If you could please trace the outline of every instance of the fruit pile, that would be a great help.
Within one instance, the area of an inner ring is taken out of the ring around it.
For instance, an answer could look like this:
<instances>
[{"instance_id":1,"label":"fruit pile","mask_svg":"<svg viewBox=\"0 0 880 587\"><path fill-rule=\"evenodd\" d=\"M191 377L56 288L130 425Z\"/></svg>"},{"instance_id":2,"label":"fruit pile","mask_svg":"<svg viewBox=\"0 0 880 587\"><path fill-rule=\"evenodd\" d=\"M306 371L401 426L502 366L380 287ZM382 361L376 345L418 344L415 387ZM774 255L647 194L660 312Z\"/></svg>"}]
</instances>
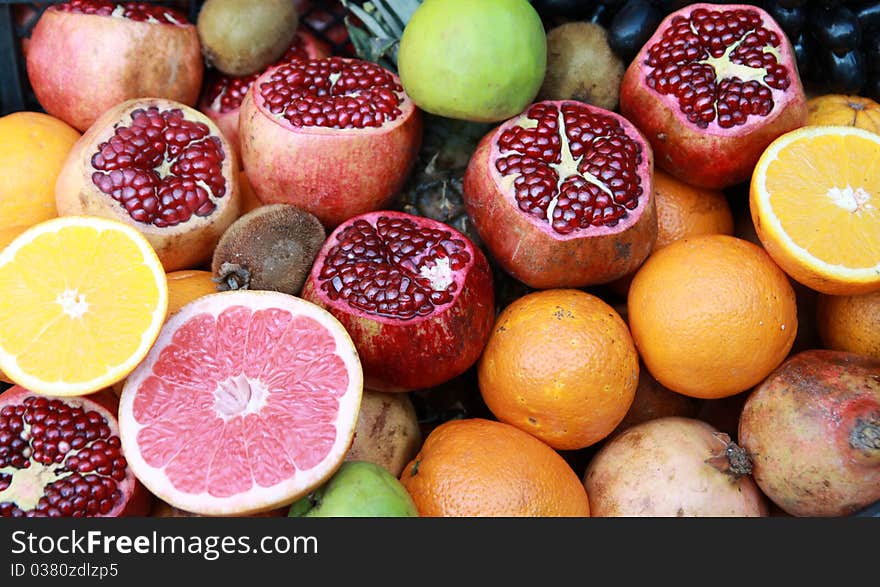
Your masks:
<instances>
[{"instance_id":1,"label":"fruit pile","mask_svg":"<svg viewBox=\"0 0 880 587\"><path fill-rule=\"evenodd\" d=\"M45 8L22 50L40 109L0 116L0 381L0 515L21 516L412 516L849 516L880 502L880 106L876 101L878 3L768 1L748 4L649 1L383 0L333 2L205 0L193 23L175 4L71 0ZM318 8L348 16L330 44L303 15Z\"/></svg>"}]
</instances>

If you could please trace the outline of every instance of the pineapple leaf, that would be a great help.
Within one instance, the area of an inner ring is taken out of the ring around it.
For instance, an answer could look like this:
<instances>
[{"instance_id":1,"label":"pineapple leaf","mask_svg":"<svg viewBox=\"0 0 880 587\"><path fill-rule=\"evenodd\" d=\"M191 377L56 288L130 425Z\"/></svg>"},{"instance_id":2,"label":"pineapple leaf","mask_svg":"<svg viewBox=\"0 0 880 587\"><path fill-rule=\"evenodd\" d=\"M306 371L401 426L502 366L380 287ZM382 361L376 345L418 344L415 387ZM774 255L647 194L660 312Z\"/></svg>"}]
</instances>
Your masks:
<instances>
[{"instance_id":1,"label":"pineapple leaf","mask_svg":"<svg viewBox=\"0 0 880 587\"><path fill-rule=\"evenodd\" d=\"M352 42L359 57L377 63L393 71L397 72L397 57L399 42L405 27L423 0L372 0L365 2L359 2L355 0L340 0L342 4L351 14L345 18L345 24ZM363 28L352 23L352 16L359 20Z\"/></svg>"},{"instance_id":2,"label":"pineapple leaf","mask_svg":"<svg viewBox=\"0 0 880 587\"><path fill-rule=\"evenodd\" d=\"M380 65L383 67L392 71L396 71L396 39L388 38L379 38L371 35L358 27L352 26L347 16L345 22L349 32L349 37L353 45L358 56L363 59Z\"/></svg>"}]
</instances>

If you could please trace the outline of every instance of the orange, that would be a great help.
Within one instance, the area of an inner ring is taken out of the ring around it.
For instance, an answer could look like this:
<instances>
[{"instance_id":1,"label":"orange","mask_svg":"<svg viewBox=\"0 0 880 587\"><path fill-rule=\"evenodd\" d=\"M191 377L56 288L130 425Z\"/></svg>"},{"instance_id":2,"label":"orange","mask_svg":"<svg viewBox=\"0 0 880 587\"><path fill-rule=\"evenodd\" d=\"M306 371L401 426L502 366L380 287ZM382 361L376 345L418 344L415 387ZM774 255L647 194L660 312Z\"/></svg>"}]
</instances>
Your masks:
<instances>
[{"instance_id":1,"label":"orange","mask_svg":"<svg viewBox=\"0 0 880 587\"><path fill-rule=\"evenodd\" d=\"M869 98L855 95L837 94L826 94L811 98L808 102L808 125L826 125L853 126L877 133L880 132L880 104Z\"/></svg>"},{"instance_id":2,"label":"orange","mask_svg":"<svg viewBox=\"0 0 880 587\"><path fill-rule=\"evenodd\" d=\"M859 128L844 126L807 126L782 135L770 144L757 163L750 186L750 210L758 237L767 251L780 267L795 280L814 290L831 295L855 295L880 290L880 143L880 135Z\"/></svg>"},{"instance_id":3,"label":"orange","mask_svg":"<svg viewBox=\"0 0 880 587\"><path fill-rule=\"evenodd\" d=\"M175 313L186 304L202 296L218 292L217 285L213 280L213 275L210 271L202 270L178 270L166 274L168 289L168 316Z\"/></svg>"},{"instance_id":4,"label":"orange","mask_svg":"<svg viewBox=\"0 0 880 587\"><path fill-rule=\"evenodd\" d=\"M695 187L689 185L660 170L655 170L653 183L658 222L658 235L653 250L657 250L681 238L703 234L725 234L732 235L734 230L734 221L732 212L727 199L722 191Z\"/></svg>"},{"instance_id":5,"label":"orange","mask_svg":"<svg viewBox=\"0 0 880 587\"><path fill-rule=\"evenodd\" d=\"M823 294L818 295L816 310L817 325L822 345L828 349L844 351L865 355L880 359L880 291L874 293L852 296L831 296Z\"/></svg>"},{"instance_id":6,"label":"orange","mask_svg":"<svg viewBox=\"0 0 880 587\"><path fill-rule=\"evenodd\" d=\"M624 417L633 401L639 377L638 355L626 323L612 307L596 296L576 289L555 289L535 292L521 297L505 308L498 318L478 365L478 381L483 400L496 418L532 434L555 449L572 450L587 447L608 436Z\"/></svg>"},{"instance_id":7,"label":"orange","mask_svg":"<svg viewBox=\"0 0 880 587\"><path fill-rule=\"evenodd\" d=\"M658 225L658 235L652 250L656 251L670 243L685 237L703 234L734 234L735 222L729 203L723 191L691 186L661 170L654 168L653 189ZM623 296L626 295L633 276L634 272L609 284L612 291Z\"/></svg>"},{"instance_id":8,"label":"orange","mask_svg":"<svg viewBox=\"0 0 880 587\"><path fill-rule=\"evenodd\" d=\"M0 251L14 240L13 239L30 227L26 225L13 225L11 226L0 226Z\"/></svg>"},{"instance_id":9,"label":"orange","mask_svg":"<svg viewBox=\"0 0 880 587\"><path fill-rule=\"evenodd\" d=\"M0 229L15 225L30 226L58 215L55 204L55 183L68 154L80 136L79 132L64 122L47 114L35 112L16 112L0 118Z\"/></svg>"},{"instance_id":10,"label":"orange","mask_svg":"<svg viewBox=\"0 0 880 587\"><path fill-rule=\"evenodd\" d=\"M168 299L165 273L154 251L141 233L121 222L93 217L69 216L45 221L31 227L0 252L0 368L14 382L35 392L48 395L83 395L108 387L127 376L146 355L154 342L165 319Z\"/></svg>"},{"instance_id":11,"label":"orange","mask_svg":"<svg viewBox=\"0 0 880 587\"><path fill-rule=\"evenodd\" d=\"M702 235L677 241L651 255L634 277L627 300L629 326L638 351L646 367L659 383L676 392L697 398L712 399L726 397L745 391L760 382L786 358L794 342L798 325L795 293L786 275L760 246L728 235Z\"/></svg>"},{"instance_id":12,"label":"orange","mask_svg":"<svg viewBox=\"0 0 880 587\"><path fill-rule=\"evenodd\" d=\"M422 517L586 517L590 515L588 496L578 476L565 460L549 446L532 436L508 424L480 418L470 418L447 421L433 429L412 461L405 466L400 479L413 499Z\"/></svg>"}]
</instances>

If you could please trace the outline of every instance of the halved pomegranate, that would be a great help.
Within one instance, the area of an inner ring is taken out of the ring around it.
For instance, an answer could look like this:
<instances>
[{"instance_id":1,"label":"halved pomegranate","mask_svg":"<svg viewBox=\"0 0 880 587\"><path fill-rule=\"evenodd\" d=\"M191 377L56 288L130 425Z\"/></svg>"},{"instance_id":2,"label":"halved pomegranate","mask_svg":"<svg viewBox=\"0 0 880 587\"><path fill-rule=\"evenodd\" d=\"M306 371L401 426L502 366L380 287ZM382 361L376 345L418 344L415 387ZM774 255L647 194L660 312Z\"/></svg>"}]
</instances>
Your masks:
<instances>
[{"instance_id":1,"label":"halved pomegranate","mask_svg":"<svg viewBox=\"0 0 880 587\"><path fill-rule=\"evenodd\" d=\"M431 219L394 211L378 211L351 218L336 228L324 244L301 293L302 297L327 309L343 324L352 338L363 365L366 386L377 391L406 391L439 385L463 373L477 361L488 339L495 317L494 293L491 274L486 257L467 237L447 225Z\"/></svg>"},{"instance_id":2,"label":"halved pomegranate","mask_svg":"<svg viewBox=\"0 0 880 587\"><path fill-rule=\"evenodd\" d=\"M638 129L618 114L577 101L545 101L532 104L526 111L489 132L477 146L464 176L464 203L482 241L505 271L532 288L580 287L609 282L637 268L649 254L657 235L657 221L652 186L653 164L652 149Z\"/></svg>"},{"instance_id":3,"label":"halved pomegranate","mask_svg":"<svg viewBox=\"0 0 880 587\"><path fill-rule=\"evenodd\" d=\"M748 180L761 153L777 136L806 124L807 114L806 99L792 47L785 33L769 14L757 6L697 3L689 5L668 15L628 67L621 85L619 110L640 128L652 145L658 166L683 181L699 187L723 188Z\"/></svg>"},{"instance_id":4,"label":"halved pomegranate","mask_svg":"<svg viewBox=\"0 0 880 587\"><path fill-rule=\"evenodd\" d=\"M417 157L422 135L422 115L404 92L397 75L375 64L354 58L331 57L324 59L290 62L270 68L257 79L243 101L240 114L241 152L244 169L259 199L264 203L288 203L302 208L317 216L329 229L358 214L385 208L401 189Z\"/></svg>"},{"instance_id":5,"label":"halved pomegranate","mask_svg":"<svg viewBox=\"0 0 880 587\"><path fill-rule=\"evenodd\" d=\"M76 397L49 397L36 394L17 385L0 394L0 517L96 517L147 516L151 506L152 496L135 477L122 453L117 418L117 401L115 395L106 390L88 396Z\"/></svg>"},{"instance_id":6,"label":"halved pomegranate","mask_svg":"<svg viewBox=\"0 0 880 587\"><path fill-rule=\"evenodd\" d=\"M237 153L240 153L239 122L240 107L247 91L262 72L246 76L232 77L214 71L199 104L199 109L213 120L233 146ZM331 47L302 26L297 31L292 44L282 57L278 60L278 64L294 60L303 60L330 57Z\"/></svg>"},{"instance_id":7,"label":"halved pomegranate","mask_svg":"<svg viewBox=\"0 0 880 587\"><path fill-rule=\"evenodd\" d=\"M41 16L30 38L26 59L29 81L40 104L49 113L84 131L106 110L125 100L144 97L166 98L194 107L201 91L204 66L196 28L181 11L144 2L115 2L104 0L71 0L48 8Z\"/></svg>"},{"instance_id":8,"label":"halved pomegranate","mask_svg":"<svg viewBox=\"0 0 880 587\"><path fill-rule=\"evenodd\" d=\"M238 217L241 208L237 159L228 142L214 123L207 116L183 104L167 100L144 98L124 102L105 112L76 143L68 156L56 184L56 205L59 215L81 214L102 216L123 221L137 228L150 241L167 271L194 268L210 260L214 247L225 229Z\"/></svg>"}]
</instances>

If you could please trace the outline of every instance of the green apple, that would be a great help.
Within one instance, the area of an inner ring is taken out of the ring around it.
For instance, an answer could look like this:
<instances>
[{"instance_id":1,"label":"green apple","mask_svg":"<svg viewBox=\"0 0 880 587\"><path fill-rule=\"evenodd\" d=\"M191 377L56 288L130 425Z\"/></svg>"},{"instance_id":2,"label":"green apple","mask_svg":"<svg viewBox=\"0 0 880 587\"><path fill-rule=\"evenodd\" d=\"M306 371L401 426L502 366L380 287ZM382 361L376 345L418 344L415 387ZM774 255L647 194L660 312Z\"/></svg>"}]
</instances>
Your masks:
<instances>
[{"instance_id":1,"label":"green apple","mask_svg":"<svg viewBox=\"0 0 880 587\"><path fill-rule=\"evenodd\" d=\"M398 52L398 70L403 88L417 106L430 113L449 118L479 122L498 122L518 114L534 100L542 84L546 70L547 52L546 34L540 17L528 0L425 0L416 10L404 29Z\"/></svg>"},{"instance_id":2,"label":"green apple","mask_svg":"<svg viewBox=\"0 0 880 587\"><path fill-rule=\"evenodd\" d=\"M374 463L363 461L346 461L326 483L313 492L294 503L288 513L288 517L418 517L418 512L412 499L400 481L384 468Z\"/></svg>"}]
</instances>

